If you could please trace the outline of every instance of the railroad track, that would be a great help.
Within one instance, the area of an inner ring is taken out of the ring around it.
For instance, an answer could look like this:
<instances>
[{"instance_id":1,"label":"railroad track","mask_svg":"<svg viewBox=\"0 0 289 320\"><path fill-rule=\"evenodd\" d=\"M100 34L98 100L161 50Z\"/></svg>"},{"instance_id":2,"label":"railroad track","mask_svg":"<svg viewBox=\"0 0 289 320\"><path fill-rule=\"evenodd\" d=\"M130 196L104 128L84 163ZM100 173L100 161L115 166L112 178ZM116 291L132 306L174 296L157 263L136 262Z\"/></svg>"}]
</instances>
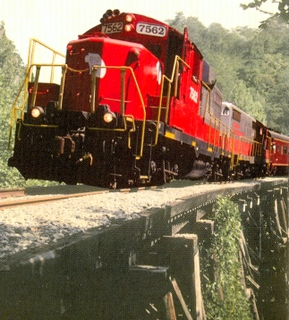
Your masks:
<instances>
[{"instance_id":1,"label":"railroad track","mask_svg":"<svg viewBox=\"0 0 289 320\"><path fill-rule=\"evenodd\" d=\"M46 202L50 202L92 195L110 193L121 193L136 192L144 190L153 190L169 188L181 188L189 186L198 186L208 183L204 180L197 181L185 180L176 180L162 186L141 187L135 188L116 189L118 190L91 187L83 185L75 186L69 186L63 185L51 187L30 188L0 189L0 210L18 206L38 204ZM209 184L218 185L229 184L233 182L230 181L226 182L214 182Z\"/></svg>"},{"instance_id":2,"label":"railroad track","mask_svg":"<svg viewBox=\"0 0 289 320\"><path fill-rule=\"evenodd\" d=\"M5 200L0 202L0 210L7 208L15 207L19 206L28 205L34 205L46 202L50 202L55 201L68 199L73 197L73 198L85 196L89 195L100 194L109 192L109 190L105 190L101 191L89 192L82 193L66 194L58 195L36 196L31 196L26 198L24 192L20 195L23 199L19 198L15 198L17 197L12 192L14 198L11 200ZM11 193L10 192L9 197L11 197Z\"/></svg>"},{"instance_id":3,"label":"railroad track","mask_svg":"<svg viewBox=\"0 0 289 320\"><path fill-rule=\"evenodd\" d=\"M151 187L129 188L116 190L106 189L98 189L95 191L87 191L83 192L67 191L69 188L65 191L62 189L65 193L61 194L53 194L43 195L43 192L45 192L45 188L41 188L41 191L37 195L37 188L35 188L36 192L34 195L27 195L25 189L26 188L8 189L0 189L0 210L13 207L28 205L33 205L67 199L100 194L121 192L122 193L131 192L135 192L146 189L157 189L157 187L153 186ZM84 186L84 190L87 188Z\"/></svg>"},{"instance_id":4,"label":"railroad track","mask_svg":"<svg viewBox=\"0 0 289 320\"><path fill-rule=\"evenodd\" d=\"M23 188L14 188L12 189L0 189L0 199L8 198L13 197L20 197L25 195L25 189Z\"/></svg>"}]
</instances>

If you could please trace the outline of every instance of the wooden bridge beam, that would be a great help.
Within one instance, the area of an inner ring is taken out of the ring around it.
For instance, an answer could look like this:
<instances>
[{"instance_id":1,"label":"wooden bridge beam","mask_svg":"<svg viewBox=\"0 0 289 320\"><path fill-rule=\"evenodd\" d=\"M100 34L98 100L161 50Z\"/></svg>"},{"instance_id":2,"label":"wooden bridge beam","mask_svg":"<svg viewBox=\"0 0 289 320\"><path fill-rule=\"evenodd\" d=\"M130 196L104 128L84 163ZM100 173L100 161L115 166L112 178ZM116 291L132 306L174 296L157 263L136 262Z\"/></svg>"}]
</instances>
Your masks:
<instances>
[{"instance_id":1,"label":"wooden bridge beam","mask_svg":"<svg viewBox=\"0 0 289 320\"><path fill-rule=\"evenodd\" d=\"M204 308L201 290L200 265L199 259L198 236L195 234L178 234L171 237L166 235L165 239L169 244L170 247L176 249L171 251L172 271L172 275L177 279L181 286L181 289L184 283L188 284L185 290L190 297L190 301L186 301L191 308L191 314L194 319L199 320L203 320L206 318ZM179 269L183 264L182 268L186 268L186 279L178 279ZM187 316L188 320L190 318Z\"/></svg>"}]
</instances>

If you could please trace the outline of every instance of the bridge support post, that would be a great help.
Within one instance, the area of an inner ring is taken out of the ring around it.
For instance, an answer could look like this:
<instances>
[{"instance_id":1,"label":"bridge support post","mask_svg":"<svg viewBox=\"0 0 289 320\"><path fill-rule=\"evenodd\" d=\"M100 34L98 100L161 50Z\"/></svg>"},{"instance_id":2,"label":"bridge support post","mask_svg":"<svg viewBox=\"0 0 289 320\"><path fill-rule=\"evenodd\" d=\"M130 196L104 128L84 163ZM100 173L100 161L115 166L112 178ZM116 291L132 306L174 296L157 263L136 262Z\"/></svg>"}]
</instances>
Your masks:
<instances>
[{"instance_id":1,"label":"bridge support post","mask_svg":"<svg viewBox=\"0 0 289 320\"><path fill-rule=\"evenodd\" d=\"M174 305L173 296L171 292L168 292L164 297L163 299L165 307L166 313L166 320L174 320L178 319L176 317L175 309Z\"/></svg>"},{"instance_id":2,"label":"bridge support post","mask_svg":"<svg viewBox=\"0 0 289 320\"><path fill-rule=\"evenodd\" d=\"M173 317L174 308L173 303L169 299L168 293L170 292L170 288L168 276L168 267L155 266L149 265L136 265L129 268L129 271L127 279L127 284L129 288L126 292L129 292L128 296L124 297L132 315L137 318L145 310L147 314L154 315L159 318L163 318L167 315L166 320L175 320Z\"/></svg>"},{"instance_id":3,"label":"bridge support post","mask_svg":"<svg viewBox=\"0 0 289 320\"><path fill-rule=\"evenodd\" d=\"M261 204L263 215L263 221L262 225L263 229L262 237L262 259L260 262L260 297L262 312L265 318L265 319L278 318L283 318L286 313L286 303L288 303L287 292L288 294L288 281L286 273L286 268L288 272L286 257L288 250L288 213L285 212L288 211L285 203L288 199L287 188L276 187L271 189L266 190L262 195L263 198Z\"/></svg>"},{"instance_id":4,"label":"bridge support post","mask_svg":"<svg viewBox=\"0 0 289 320\"><path fill-rule=\"evenodd\" d=\"M182 295L191 297L188 302L187 300L188 309L192 309L190 313L193 319L202 320L206 319L203 302L201 290L200 267L199 257L198 238L197 234L178 234L174 236L165 236L164 238L168 243L170 248L174 248L171 252L171 263L172 275L180 285L180 287L185 294ZM188 318L188 312L184 310ZM180 274L183 274L182 278L180 278Z\"/></svg>"}]
</instances>

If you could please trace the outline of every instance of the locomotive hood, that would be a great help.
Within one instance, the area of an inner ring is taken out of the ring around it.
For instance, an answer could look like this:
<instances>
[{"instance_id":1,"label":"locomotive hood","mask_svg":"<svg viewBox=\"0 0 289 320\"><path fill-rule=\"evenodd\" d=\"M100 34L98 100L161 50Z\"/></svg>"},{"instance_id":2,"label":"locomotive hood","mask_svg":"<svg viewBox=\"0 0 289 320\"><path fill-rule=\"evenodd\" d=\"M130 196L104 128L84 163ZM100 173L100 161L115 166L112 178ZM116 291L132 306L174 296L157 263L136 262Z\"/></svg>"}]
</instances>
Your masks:
<instances>
[{"instance_id":1,"label":"locomotive hood","mask_svg":"<svg viewBox=\"0 0 289 320\"><path fill-rule=\"evenodd\" d=\"M100 36L83 36L78 40L70 42L67 47L67 54L66 61L68 68L66 79L64 101L63 105L64 109L69 110L94 112L96 110L91 110L91 90L94 82L95 84L95 99L94 103L96 107L100 104L108 104L113 112L119 112L119 103L121 95L125 94L126 108L129 110L131 101L146 99L147 94L154 95L159 94L161 81L162 69L160 61L149 51L141 44L112 39L108 37L99 35ZM141 97L137 97L136 91L138 87L142 93ZM125 93L121 92L121 87L126 88ZM125 74L123 79L121 73ZM141 104L140 100L137 105Z\"/></svg>"}]
</instances>

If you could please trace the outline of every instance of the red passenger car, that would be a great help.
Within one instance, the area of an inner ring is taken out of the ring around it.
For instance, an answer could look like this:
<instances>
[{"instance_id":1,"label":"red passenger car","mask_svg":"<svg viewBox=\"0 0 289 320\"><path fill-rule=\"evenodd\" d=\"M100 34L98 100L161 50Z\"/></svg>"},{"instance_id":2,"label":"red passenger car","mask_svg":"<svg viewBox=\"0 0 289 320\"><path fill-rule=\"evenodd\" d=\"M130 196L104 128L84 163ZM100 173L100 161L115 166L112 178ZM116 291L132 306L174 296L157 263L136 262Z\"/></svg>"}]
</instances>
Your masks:
<instances>
[{"instance_id":1,"label":"red passenger car","mask_svg":"<svg viewBox=\"0 0 289 320\"><path fill-rule=\"evenodd\" d=\"M272 130L268 130L268 137L267 135L268 143L268 148L267 157L269 169L269 173L272 175L288 174L289 162L289 137L277 132Z\"/></svg>"}]
</instances>

